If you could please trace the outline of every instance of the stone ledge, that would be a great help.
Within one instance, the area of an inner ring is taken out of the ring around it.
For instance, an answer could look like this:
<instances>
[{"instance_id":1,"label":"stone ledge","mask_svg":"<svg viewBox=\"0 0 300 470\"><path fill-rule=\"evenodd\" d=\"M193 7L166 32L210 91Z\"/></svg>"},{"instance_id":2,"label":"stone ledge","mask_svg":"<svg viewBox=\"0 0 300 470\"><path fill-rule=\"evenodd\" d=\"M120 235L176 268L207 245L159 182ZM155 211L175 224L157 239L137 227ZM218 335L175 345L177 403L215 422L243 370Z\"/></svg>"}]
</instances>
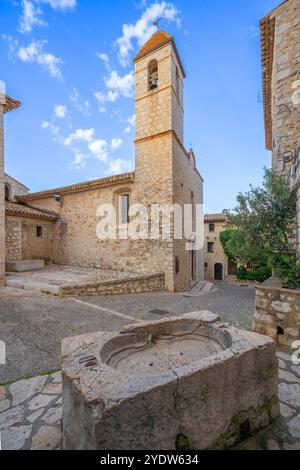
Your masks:
<instances>
[{"instance_id":1,"label":"stone ledge","mask_svg":"<svg viewBox=\"0 0 300 470\"><path fill-rule=\"evenodd\" d=\"M59 296L78 296L101 295L112 295L134 293L152 292L164 290L165 288L165 273L148 273L150 274L135 275L122 279L116 279L80 284L65 284L59 287Z\"/></svg>"}]
</instances>

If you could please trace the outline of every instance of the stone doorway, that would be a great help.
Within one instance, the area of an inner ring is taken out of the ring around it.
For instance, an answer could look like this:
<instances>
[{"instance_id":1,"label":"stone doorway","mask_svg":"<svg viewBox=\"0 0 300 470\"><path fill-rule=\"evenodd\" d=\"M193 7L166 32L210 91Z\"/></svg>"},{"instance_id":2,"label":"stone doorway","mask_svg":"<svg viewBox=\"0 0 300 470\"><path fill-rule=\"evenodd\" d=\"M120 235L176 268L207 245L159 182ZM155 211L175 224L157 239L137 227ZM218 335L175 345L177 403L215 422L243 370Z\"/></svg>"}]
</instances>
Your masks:
<instances>
[{"instance_id":1,"label":"stone doorway","mask_svg":"<svg viewBox=\"0 0 300 470\"><path fill-rule=\"evenodd\" d=\"M220 263L216 263L214 266L214 279L217 280L223 280L223 265Z\"/></svg>"}]
</instances>

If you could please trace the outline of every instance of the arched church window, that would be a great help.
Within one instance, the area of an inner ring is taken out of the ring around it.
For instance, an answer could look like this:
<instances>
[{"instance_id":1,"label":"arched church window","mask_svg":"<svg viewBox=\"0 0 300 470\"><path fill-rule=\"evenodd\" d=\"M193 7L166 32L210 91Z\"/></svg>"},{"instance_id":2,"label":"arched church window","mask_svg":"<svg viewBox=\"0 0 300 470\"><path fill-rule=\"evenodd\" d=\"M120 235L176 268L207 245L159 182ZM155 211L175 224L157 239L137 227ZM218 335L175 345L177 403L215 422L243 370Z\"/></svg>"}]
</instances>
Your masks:
<instances>
[{"instance_id":1,"label":"arched church window","mask_svg":"<svg viewBox=\"0 0 300 470\"><path fill-rule=\"evenodd\" d=\"M154 59L150 61L148 67L148 89L151 90L156 89L158 86L158 64L157 60Z\"/></svg>"},{"instance_id":2,"label":"arched church window","mask_svg":"<svg viewBox=\"0 0 300 470\"><path fill-rule=\"evenodd\" d=\"M9 201L10 199L10 186L7 184L5 184L5 201Z\"/></svg>"}]
</instances>

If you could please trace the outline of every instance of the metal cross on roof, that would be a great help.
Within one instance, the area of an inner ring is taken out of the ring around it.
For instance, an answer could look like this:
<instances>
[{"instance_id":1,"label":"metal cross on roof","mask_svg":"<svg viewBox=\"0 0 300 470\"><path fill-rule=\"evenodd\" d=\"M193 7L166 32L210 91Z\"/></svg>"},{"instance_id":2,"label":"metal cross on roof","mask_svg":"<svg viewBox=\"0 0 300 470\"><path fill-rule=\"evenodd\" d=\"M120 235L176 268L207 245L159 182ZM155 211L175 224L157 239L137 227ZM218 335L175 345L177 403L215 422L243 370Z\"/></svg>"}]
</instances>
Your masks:
<instances>
[{"instance_id":1,"label":"metal cross on roof","mask_svg":"<svg viewBox=\"0 0 300 470\"><path fill-rule=\"evenodd\" d=\"M157 17L155 21L153 21L153 27L154 25L157 29L158 32L159 28L159 22L163 19L158 17Z\"/></svg>"}]
</instances>

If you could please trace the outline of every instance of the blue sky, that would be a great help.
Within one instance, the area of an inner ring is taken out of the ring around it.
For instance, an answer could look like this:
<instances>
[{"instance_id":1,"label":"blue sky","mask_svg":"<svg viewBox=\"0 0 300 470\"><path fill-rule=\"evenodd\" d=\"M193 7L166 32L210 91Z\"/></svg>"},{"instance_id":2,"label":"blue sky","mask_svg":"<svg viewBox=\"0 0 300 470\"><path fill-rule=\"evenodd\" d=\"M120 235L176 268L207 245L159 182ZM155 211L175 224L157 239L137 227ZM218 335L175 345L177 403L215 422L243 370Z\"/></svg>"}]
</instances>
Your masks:
<instances>
[{"instance_id":1,"label":"blue sky","mask_svg":"<svg viewBox=\"0 0 300 470\"><path fill-rule=\"evenodd\" d=\"M280 3L279 0L180 0L155 2L142 0L0 0L0 79L6 83L7 94L21 101L23 107L5 116L6 172L25 183L33 191L56 187L134 169L134 110L133 65L131 60L141 45L153 32L152 20L158 15L162 18L159 26L174 35L187 75L185 82L185 144L188 149L191 141L196 155L198 168L205 180L204 193L206 212L217 212L234 206L237 193L261 182L264 166L270 166L271 154L265 150L262 102L259 33L259 20Z\"/></svg>"}]
</instances>

